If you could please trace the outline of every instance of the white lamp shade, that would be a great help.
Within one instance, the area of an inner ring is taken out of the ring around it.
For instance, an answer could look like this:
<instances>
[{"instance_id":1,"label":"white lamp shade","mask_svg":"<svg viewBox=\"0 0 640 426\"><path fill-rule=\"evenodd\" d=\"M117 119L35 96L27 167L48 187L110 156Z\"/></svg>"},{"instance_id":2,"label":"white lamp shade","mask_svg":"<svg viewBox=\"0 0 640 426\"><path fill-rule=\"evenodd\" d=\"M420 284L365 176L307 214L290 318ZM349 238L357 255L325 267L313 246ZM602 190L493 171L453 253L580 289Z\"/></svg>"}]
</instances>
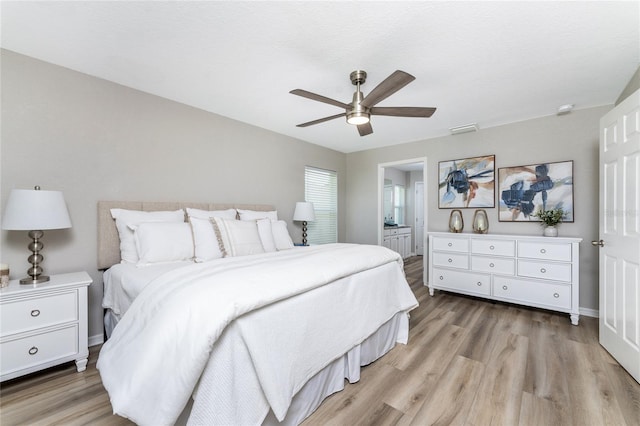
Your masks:
<instances>
[{"instance_id":1,"label":"white lamp shade","mask_svg":"<svg viewBox=\"0 0 640 426\"><path fill-rule=\"evenodd\" d=\"M2 229L7 230L45 230L71 228L71 222L62 192L56 191L13 189L8 198L2 223Z\"/></svg>"},{"instance_id":2,"label":"white lamp shade","mask_svg":"<svg viewBox=\"0 0 640 426\"><path fill-rule=\"evenodd\" d=\"M312 202L297 202L296 205L293 218L294 221L314 221L315 217L314 206Z\"/></svg>"}]
</instances>

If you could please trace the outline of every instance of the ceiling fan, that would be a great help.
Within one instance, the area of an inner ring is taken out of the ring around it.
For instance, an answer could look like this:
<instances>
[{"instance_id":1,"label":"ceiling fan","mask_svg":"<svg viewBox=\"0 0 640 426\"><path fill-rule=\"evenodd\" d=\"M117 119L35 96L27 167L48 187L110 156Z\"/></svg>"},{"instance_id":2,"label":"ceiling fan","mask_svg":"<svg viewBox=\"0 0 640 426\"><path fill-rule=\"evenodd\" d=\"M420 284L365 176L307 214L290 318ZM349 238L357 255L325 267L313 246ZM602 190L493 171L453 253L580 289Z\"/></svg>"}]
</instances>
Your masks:
<instances>
[{"instance_id":1,"label":"ceiling fan","mask_svg":"<svg viewBox=\"0 0 640 426\"><path fill-rule=\"evenodd\" d=\"M346 112L300 124L296 127L305 127L317 124L341 117L346 117L348 123L356 126L361 137L373 133L370 121L370 115L377 115L403 117L422 117L427 118L432 116L436 109L432 107L376 107L375 105L393 94L414 80L415 77L398 69L378 85L365 98L360 90L360 85L365 83L367 75L366 71L356 70L350 74L351 81L356 87L352 102L348 104L301 89L294 89L289 93L343 108Z\"/></svg>"}]
</instances>

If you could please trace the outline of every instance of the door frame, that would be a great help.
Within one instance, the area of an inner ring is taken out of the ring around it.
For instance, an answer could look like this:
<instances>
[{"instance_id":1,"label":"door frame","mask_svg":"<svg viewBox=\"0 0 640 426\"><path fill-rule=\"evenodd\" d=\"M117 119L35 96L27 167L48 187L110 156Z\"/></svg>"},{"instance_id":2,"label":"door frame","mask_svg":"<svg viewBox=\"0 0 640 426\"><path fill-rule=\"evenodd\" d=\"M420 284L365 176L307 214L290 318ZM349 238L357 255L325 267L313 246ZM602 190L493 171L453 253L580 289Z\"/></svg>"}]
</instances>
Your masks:
<instances>
[{"instance_id":1,"label":"door frame","mask_svg":"<svg viewBox=\"0 0 640 426\"><path fill-rule=\"evenodd\" d=\"M384 189L384 169L406 164L421 163L423 164L423 183L425 190L428 186L427 167L427 156L382 163L378 163L378 204L377 221L378 233L377 244L381 246L383 241L384 219L383 193ZM423 198L424 220L423 246L427 247L426 237L428 225L428 216L426 191L422 191L426 194ZM427 271L427 256L423 256L423 263L424 271ZM426 285L426 272L423 276L423 284Z\"/></svg>"}]
</instances>

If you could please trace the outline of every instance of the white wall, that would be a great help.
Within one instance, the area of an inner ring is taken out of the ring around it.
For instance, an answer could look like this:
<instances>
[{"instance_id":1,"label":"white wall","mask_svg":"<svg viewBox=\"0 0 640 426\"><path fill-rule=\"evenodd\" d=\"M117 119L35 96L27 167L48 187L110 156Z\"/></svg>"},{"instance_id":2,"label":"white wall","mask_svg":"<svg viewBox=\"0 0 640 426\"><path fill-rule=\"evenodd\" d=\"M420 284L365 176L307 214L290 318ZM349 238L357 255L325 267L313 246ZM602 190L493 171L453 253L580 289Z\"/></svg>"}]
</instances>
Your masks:
<instances>
[{"instance_id":1,"label":"white wall","mask_svg":"<svg viewBox=\"0 0 640 426\"><path fill-rule=\"evenodd\" d=\"M568 160L574 160L574 180L575 222L562 224L559 228L560 235L582 237L580 260L581 285L580 294L580 307L598 310L598 251L591 247L590 241L598 237L598 157L599 119L613 106L577 110L565 116L550 116L482 130L478 132L438 138L366 151L347 154L347 211L372 212L366 215L347 215L346 229L348 242L377 244L377 164L425 156L428 160L425 191L428 207L428 222L426 226L429 231L446 231L450 209L438 209L437 183L438 179L437 168L440 161L496 154L496 168ZM486 209L490 220L489 233L541 235L542 230L537 224L498 222L497 208ZM463 214L468 232L474 209L464 209Z\"/></svg>"},{"instance_id":2,"label":"white wall","mask_svg":"<svg viewBox=\"0 0 640 426\"><path fill-rule=\"evenodd\" d=\"M245 124L8 51L1 53L2 115L0 158L0 200L3 206L12 188L30 189L39 184L44 189L63 190L74 227L69 230L46 231L44 238L44 270L50 274L81 270L87 270L95 281L90 288L89 336L102 336L102 278L96 267L97 227L97 200L177 201L275 204L281 218L287 221L294 241L301 239L300 225L291 221L295 202L304 199L304 165L338 171L339 197L339 240L345 240L345 175L346 159L344 154ZM27 232L1 231L0 262L11 264L11 279L25 277L28 266Z\"/></svg>"}]
</instances>

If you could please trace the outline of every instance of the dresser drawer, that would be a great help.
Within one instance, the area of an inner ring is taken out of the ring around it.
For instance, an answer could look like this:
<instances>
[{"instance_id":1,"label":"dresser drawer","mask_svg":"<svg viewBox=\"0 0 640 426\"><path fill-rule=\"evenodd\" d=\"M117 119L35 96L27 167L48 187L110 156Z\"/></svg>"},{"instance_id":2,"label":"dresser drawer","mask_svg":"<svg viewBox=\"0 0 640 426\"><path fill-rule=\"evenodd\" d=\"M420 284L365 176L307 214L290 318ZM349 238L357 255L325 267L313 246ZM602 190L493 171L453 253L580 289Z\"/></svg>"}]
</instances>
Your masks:
<instances>
[{"instance_id":1,"label":"dresser drawer","mask_svg":"<svg viewBox=\"0 0 640 426\"><path fill-rule=\"evenodd\" d=\"M469 250L469 240L466 238L454 238L438 237L434 237L432 250L442 251L463 252L467 253Z\"/></svg>"},{"instance_id":2,"label":"dresser drawer","mask_svg":"<svg viewBox=\"0 0 640 426\"><path fill-rule=\"evenodd\" d=\"M471 256L471 271L493 273L507 275L515 275L515 260L511 258L488 257L478 256Z\"/></svg>"},{"instance_id":3,"label":"dresser drawer","mask_svg":"<svg viewBox=\"0 0 640 426\"><path fill-rule=\"evenodd\" d=\"M468 273L456 271L433 268L433 275L430 279L429 285L437 288L452 289L450 290L470 294L475 294L485 296L489 296L491 291L490 284L490 276L476 273Z\"/></svg>"},{"instance_id":4,"label":"dresser drawer","mask_svg":"<svg viewBox=\"0 0 640 426\"><path fill-rule=\"evenodd\" d=\"M77 291L73 290L68 292L3 303L0 309L0 336L4 336L15 333L78 320L78 308Z\"/></svg>"},{"instance_id":5,"label":"dresser drawer","mask_svg":"<svg viewBox=\"0 0 640 426\"><path fill-rule=\"evenodd\" d=\"M540 262L524 260L518 260L518 275L520 276L544 279L569 282L571 281L572 275L571 264L563 263Z\"/></svg>"},{"instance_id":6,"label":"dresser drawer","mask_svg":"<svg viewBox=\"0 0 640 426\"><path fill-rule=\"evenodd\" d=\"M468 255L464 254L454 253L442 253L434 252L432 258L434 266L439 266L455 268L460 269L469 269L469 259Z\"/></svg>"},{"instance_id":7,"label":"dresser drawer","mask_svg":"<svg viewBox=\"0 0 640 426\"><path fill-rule=\"evenodd\" d=\"M540 242L518 242L518 256L524 258L564 261L570 262L572 260L571 245L569 244L559 244Z\"/></svg>"},{"instance_id":8,"label":"dresser drawer","mask_svg":"<svg viewBox=\"0 0 640 426\"><path fill-rule=\"evenodd\" d=\"M515 256L515 241L511 240L498 240L476 239L471 239L471 252L474 254L478 254L502 256Z\"/></svg>"},{"instance_id":9,"label":"dresser drawer","mask_svg":"<svg viewBox=\"0 0 640 426\"><path fill-rule=\"evenodd\" d=\"M572 305L571 300L571 286L569 285L547 283L543 282L495 276L493 284L493 294L495 298L522 303L535 306L556 308L557 309L570 310Z\"/></svg>"},{"instance_id":10,"label":"dresser drawer","mask_svg":"<svg viewBox=\"0 0 640 426\"><path fill-rule=\"evenodd\" d=\"M0 343L0 368L3 374L9 374L14 371L57 360L64 357L71 356L79 352L78 343L78 326L75 324L72 326L45 333L37 334L13 340L10 340Z\"/></svg>"}]
</instances>

